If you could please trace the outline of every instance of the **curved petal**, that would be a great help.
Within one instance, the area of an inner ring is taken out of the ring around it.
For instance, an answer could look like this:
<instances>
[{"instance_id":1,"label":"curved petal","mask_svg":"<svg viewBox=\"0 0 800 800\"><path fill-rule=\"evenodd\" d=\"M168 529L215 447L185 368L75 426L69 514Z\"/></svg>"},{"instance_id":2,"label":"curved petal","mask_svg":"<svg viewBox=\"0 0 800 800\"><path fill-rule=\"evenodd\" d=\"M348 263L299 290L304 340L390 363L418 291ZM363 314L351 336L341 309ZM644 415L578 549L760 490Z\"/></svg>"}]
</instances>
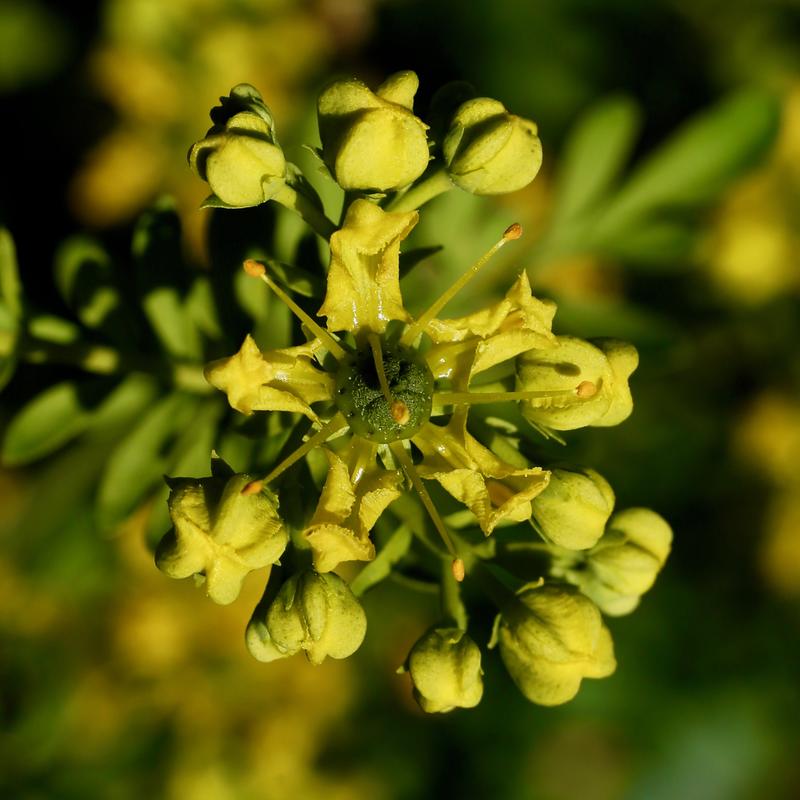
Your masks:
<instances>
[{"instance_id":1,"label":"curved petal","mask_svg":"<svg viewBox=\"0 0 800 800\"><path fill-rule=\"evenodd\" d=\"M548 349L556 346L556 339L551 330L555 307L552 302L538 299L533 296L527 274L523 271L502 300L482 310L463 317L451 319L434 319L426 327L425 331L435 344L427 354L428 365L436 377L449 378L462 388L466 388L472 376L531 349Z\"/></svg>"},{"instance_id":2,"label":"curved petal","mask_svg":"<svg viewBox=\"0 0 800 800\"><path fill-rule=\"evenodd\" d=\"M418 212L398 213L385 212L369 201L358 199L350 205L342 228L330 237L331 259L325 299L318 313L327 317L328 330L357 332L361 327L378 333L383 332L389 320L408 320L408 315L403 306L399 283L399 261L400 243L410 232L418 221Z\"/></svg>"},{"instance_id":3,"label":"curved petal","mask_svg":"<svg viewBox=\"0 0 800 800\"><path fill-rule=\"evenodd\" d=\"M474 513L483 532L488 536L501 521L521 521L529 518L532 512L531 500L547 487L550 473L540 468L519 469L501 460L466 431L467 409L461 409L455 413L447 425L442 427L428 422L412 440L423 453L424 459L417 467L421 477L439 482L442 487Z\"/></svg>"},{"instance_id":4,"label":"curved petal","mask_svg":"<svg viewBox=\"0 0 800 800\"><path fill-rule=\"evenodd\" d=\"M375 548L368 534L385 509L401 492L399 474L379 468L375 459L376 445L356 437L351 442L341 458L330 450L324 449L329 463L329 470L316 511L304 533L312 549L315 569L321 572L332 571L340 562L354 560L369 561L375 557Z\"/></svg>"},{"instance_id":5,"label":"curved petal","mask_svg":"<svg viewBox=\"0 0 800 800\"><path fill-rule=\"evenodd\" d=\"M309 405L315 402L332 400L335 378L314 365L312 358L319 341L315 340L299 346L262 352L249 334L237 354L230 357L212 362L205 369L206 379L214 386L227 394L231 406L242 413L250 414L254 411L282 411L299 412L317 423L318 417Z\"/></svg>"}]
</instances>

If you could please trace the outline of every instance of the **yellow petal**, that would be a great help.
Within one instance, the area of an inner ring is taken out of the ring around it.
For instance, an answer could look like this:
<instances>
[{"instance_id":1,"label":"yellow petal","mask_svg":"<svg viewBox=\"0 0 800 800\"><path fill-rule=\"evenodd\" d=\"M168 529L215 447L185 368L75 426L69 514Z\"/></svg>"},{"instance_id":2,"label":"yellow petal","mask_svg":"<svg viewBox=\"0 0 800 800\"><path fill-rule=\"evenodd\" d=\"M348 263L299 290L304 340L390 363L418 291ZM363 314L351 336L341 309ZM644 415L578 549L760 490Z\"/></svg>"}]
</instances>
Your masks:
<instances>
[{"instance_id":1,"label":"yellow petal","mask_svg":"<svg viewBox=\"0 0 800 800\"><path fill-rule=\"evenodd\" d=\"M214 386L227 394L231 406L242 413L250 414L254 411L286 411L302 413L315 422L319 419L309 405L314 402L331 400L334 380L332 376L314 366L312 359L317 340L295 347L261 352L252 337L248 335L238 353L233 356L210 363L205 370L206 379Z\"/></svg>"},{"instance_id":2,"label":"yellow petal","mask_svg":"<svg viewBox=\"0 0 800 800\"><path fill-rule=\"evenodd\" d=\"M318 313L327 317L329 330L355 332L363 328L379 333L383 331L390 320L408 320L408 315L403 306L399 283L399 261L400 243L412 230L418 219L418 212L388 213L368 201L359 199L353 202L347 212L344 226L330 237L331 258L326 297Z\"/></svg>"},{"instance_id":3,"label":"yellow petal","mask_svg":"<svg viewBox=\"0 0 800 800\"><path fill-rule=\"evenodd\" d=\"M320 524L309 528L306 533L306 537L312 549L314 568L319 572L323 573L333 571L341 562L352 561L371 561L375 556L375 549L372 541L368 538L364 540L357 538L353 530L339 525Z\"/></svg>"},{"instance_id":4,"label":"yellow petal","mask_svg":"<svg viewBox=\"0 0 800 800\"><path fill-rule=\"evenodd\" d=\"M482 530L488 536L501 521L521 521L532 516L531 500L548 486L549 473L539 468L520 469L501 460L466 431L467 410L463 409L456 412L445 427L428 422L412 440L423 453L424 459L417 467L421 477L439 482L442 487L474 513Z\"/></svg>"},{"instance_id":5,"label":"yellow petal","mask_svg":"<svg viewBox=\"0 0 800 800\"><path fill-rule=\"evenodd\" d=\"M375 461L376 446L362 439L354 438L341 458L330 450L324 449L329 463L329 472L315 513L304 534L312 548L315 569L321 572L332 571L340 562L354 560L369 561L375 557L375 548L368 534L385 509L400 493L398 474L378 467Z\"/></svg>"},{"instance_id":6,"label":"yellow petal","mask_svg":"<svg viewBox=\"0 0 800 800\"><path fill-rule=\"evenodd\" d=\"M567 336L558 336L556 348L525 353L517 362L517 389L529 391L552 391L573 389L585 380L595 385L597 391L587 398L567 393L523 402L521 408L524 415L535 423L557 430L569 430L587 426L609 426L618 424L629 416L633 406L628 380L638 363L638 354L632 345L615 340L605 339L590 342Z\"/></svg>"},{"instance_id":7,"label":"yellow petal","mask_svg":"<svg viewBox=\"0 0 800 800\"><path fill-rule=\"evenodd\" d=\"M205 574L205 591L213 601L222 604L230 603L238 596L244 579L249 572L276 563L288 543L288 534L277 512L277 500L265 494L243 495L241 490L253 479L247 475L235 475L228 480L214 477L202 479L175 479L169 499L169 512L174 527L160 543L156 555L156 562L160 569L172 577L181 578L200 573Z\"/></svg>"},{"instance_id":8,"label":"yellow petal","mask_svg":"<svg viewBox=\"0 0 800 800\"><path fill-rule=\"evenodd\" d=\"M556 339L551 330L555 307L552 302L540 300L533 296L527 274L523 271L503 299L497 303L473 314L453 319L433 319L426 328L426 332L435 343L427 355L429 366L437 377L455 379L465 389L470 377L495 365L532 349L548 349L556 346ZM470 356L470 346L475 351Z\"/></svg>"}]
</instances>

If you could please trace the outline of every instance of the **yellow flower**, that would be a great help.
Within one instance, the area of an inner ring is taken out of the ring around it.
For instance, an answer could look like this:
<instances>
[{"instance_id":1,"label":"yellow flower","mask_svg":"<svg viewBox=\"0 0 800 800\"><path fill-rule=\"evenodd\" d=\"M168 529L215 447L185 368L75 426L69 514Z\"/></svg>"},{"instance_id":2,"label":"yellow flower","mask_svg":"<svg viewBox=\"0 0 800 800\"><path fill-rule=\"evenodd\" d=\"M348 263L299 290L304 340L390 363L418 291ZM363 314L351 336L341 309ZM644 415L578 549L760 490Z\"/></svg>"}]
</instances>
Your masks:
<instances>
[{"instance_id":1,"label":"yellow flower","mask_svg":"<svg viewBox=\"0 0 800 800\"><path fill-rule=\"evenodd\" d=\"M290 577L281 587L277 595L265 610L256 609L246 632L246 642L249 650L257 660L268 662L304 651L311 662L318 665L327 657L338 659L346 658L356 651L364 639L367 623L365 613L346 582L334 573L321 575L311 569Z\"/></svg>"},{"instance_id":2,"label":"yellow flower","mask_svg":"<svg viewBox=\"0 0 800 800\"><path fill-rule=\"evenodd\" d=\"M358 332L363 329L382 334L390 320L407 320L408 316L403 306L399 282L399 254L401 241L406 238L418 221L418 212L388 214L368 201L358 200L352 204L348 210L343 227L330 238L331 260L328 277L327 293L319 314L327 317L329 330Z\"/></svg>"},{"instance_id":3,"label":"yellow flower","mask_svg":"<svg viewBox=\"0 0 800 800\"><path fill-rule=\"evenodd\" d=\"M503 194L524 188L534 179L542 163L542 148L536 124L530 121L508 113L502 103L490 98L474 98L463 103L455 113L443 142L443 153L449 176L454 183L466 191L479 195Z\"/></svg>"},{"instance_id":4,"label":"yellow flower","mask_svg":"<svg viewBox=\"0 0 800 800\"><path fill-rule=\"evenodd\" d=\"M380 469L376 463L377 445L358 437L352 437L343 459L328 449L324 451L329 463L329 471L317 509L308 526L305 534L314 555L314 568L324 573L334 569L342 562L350 560L371 560L376 552L369 535L374 524L388 505L400 495L399 478L397 473Z\"/></svg>"},{"instance_id":5,"label":"yellow flower","mask_svg":"<svg viewBox=\"0 0 800 800\"><path fill-rule=\"evenodd\" d=\"M391 75L374 93L364 84L355 79L336 81L321 94L318 103L318 118L324 160L339 185L346 190L392 191L410 184L425 171L430 157L426 133L427 127L413 112L413 99L419 84L416 74L409 70Z\"/></svg>"},{"instance_id":6,"label":"yellow flower","mask_svg":"<svg viewBox=\"0 0 800 800\"><path fill-rule=\"evenodd\" d=\"M400 670L409 672L414 686L413 694L422 709L428 713L446 713L458 708L473 708L481 701L483 688L480 650L473 640L462 630L456 627L434 627L421 637L414 645L410 652L405 667Z\"/></svg>"},{"instance_id":7,"label":"yellow flower","mask_svg":"<svg viewBox=\"0 0 800 800\"><path fill-rule=\"evenodd\" d=\"M574 589L548 584L530 584L517 591L517 602L508 606L496 619L492 643L498 643L501 657L513 680L525 696L534 703L550 706L567 702L577 694L583 678L602 678L613 674L616 665L610 633L603 623L599 610L592 602Z\"/></svg>"},{"instance_id":8,"label":"yellow flower","mask_svg":"<svg viewBox=\"0 0 800 800\"><path fill-rule=\"evenodd\" d=\"M381 514L402 493L404 478L417 491L454 560L459 551L430 498L425 484L434 481L472 512L475 522L487 536L499 525L531 519L533 500L548 486L549 472L537 466L507 462L479 442L468 430L468 410L474 403L546 400L554 396L574 410L590 404L594 416L620 414L607 399L615 360L587 343L602 361L600 373L553 381L550 387L534 375L534 390L479 392L470 387L475 376L520 356L530 363L566 347L551 331L555 305L534 297L527 277L523 272L501 300L480 311L455 319L438 318L447 303L480 269L491 254L521 233L519 226L511 226L495 246L415 320L403 304L399 268L400 245L417 223L418 212L392 213L367 200L357 199L349 207L342 227L330 237L331 258L326 294L318 314L328 319L325 328L293 302L258 262L247 261L245 269L268 284L297 314L313 337L303 345L261 353L249 336L237 355L212 363L205 372L210 382L227 393L231 405L241 412L289 410L303 414L319 429L264 479L268 484L314 447L323 447L329 468L318 504L303 532L318 571L327 573L344 561L370 561L376 554L369 533Z\"/></svg>"},{"instance_id":9,"label":"yellow flower","mask_svg":"<svg viewBox=\"0 0 800 800\"><path fill-rule=\"evenodd\" d=\"M206 379L215 387L227 393L231 406L242 413L249 415L255 411L289 411L304 414L314 421L319 419L309 404L333 398L333 377L315 366L313 359L316 341L295 347L273 350L266 353L261 352L249 334L236 355L210 363L205 370Z\"/></svg>"},{"instance_id":10,"label":"yellow flower","mask_svg":"<svg viewBox=\"0 0 800 800\"><path fill-rule=\"evenodd\" d=\"M556 347L546 351L531 350L519 359L517 385L521 390L534 390L542 388L567 388L586 383L591 387L589 392L555 394L522 402L523 414L533 422L557 430L569 430L586 426L614 426L625 420L631 413L633 406L628 379L638 365L638 354L635 348L627 343L609 339L598 340L593 343L568 336L558 336Z\"/></svg>"},{"instance_id":11,"label":"yellow flower","mask_svg":"<svg viewBox=\"0 0 800 800\"><path fill-rule=\"evenodd\" d=\"M239 596L243 580L249 572L277 563L288 543L288 533L278 514L276 497L250 475L235 474L217 464L216 475L203 479L169 478L170 493L168 505L173 528L162 539L156 553L156 565L170 577L178 579L201 574L208 596L215 602L223 605L233 602Z\"/></svg>"}]
</instances>

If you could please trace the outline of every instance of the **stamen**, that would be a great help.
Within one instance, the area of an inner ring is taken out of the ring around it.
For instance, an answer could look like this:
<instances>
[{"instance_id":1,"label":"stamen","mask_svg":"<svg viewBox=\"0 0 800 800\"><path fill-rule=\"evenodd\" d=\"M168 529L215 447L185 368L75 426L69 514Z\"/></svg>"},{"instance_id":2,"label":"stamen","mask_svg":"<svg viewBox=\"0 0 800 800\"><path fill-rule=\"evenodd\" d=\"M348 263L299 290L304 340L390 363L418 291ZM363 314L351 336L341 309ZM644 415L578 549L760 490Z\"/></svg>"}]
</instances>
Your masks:
<instances>
[{"instance_id":1,"label":"stamen","mask_svg":"<svg viewBox=\"0 0 800 800\"><path fill-rule=\"evenodd\" d=\"M369 333L368 340L371 349L380 387L386 400L387 404L391 405L393 400L384 369L382 348L379 337L373 333Z\"/></svg>"},{"instance_id":2,"label":"stamen","mask_svg":"<svg viewBox=\"0 0 800 800\"><path fill-rule=\"evenodd\" d=\"M455 558L452 562L451 567L452 573L455 580L460 583L464 580L465 574L465 566L464 561L460 558Z\"/></svg>"},{"instance_id":3,"label":"stamen","mask_svg":"<svg viewBox=\"0 0 800 800\"><path fill-rule=\"evenodd\" d=\"M248 483L241 489L240 494L243 496L248 496L260 493L263 489L264 481L262 480L255 480Z\"/></svg>"},{"instance_id":4,"label":"stamen","mask_svg":"<svg viewBox=\"0 0 800 800\"><path fill-rule=\"evenodd\" d=\"M337 414L309 439L302 444L271 471L263 480L263 484L269 484L306 454L319 445L323 444L329 437L334 432L345 425L344 419L341 414Z\"/></svg>"},{"instance_id":5,"label":"stamen","mask_svg":"<svg viewBox=\"0 0 800 800\"><path fill-rule=\"evenodd\" d=\"M410 412L407 406L402 400L398 400L393 397L386 377L383 360L383 354L380 339L376 334L370 333L368 338L380 386L390 410L390 414L396 423L403 425L409 422L410 416Z\"/></svg>"},{"instance_id":6,"label":"stamen","mask_svg":"<svg viewBox=\"0 0 800 800\"><path fill-rule=\"evenodd\" d=\"M436 317L447 304L461 289L465 287L491 258L494 254L508 242L519 238L522 234L522 228L518 223L514 223L505 230L501 239L497 242L476 262L465 272L414 322L407 328L401 339L402 344L410 345L419 333L427 326L430 321Z\"/></svg>"},{"instance_id":7,"label":"stamen","mask_svg":"<svg viewBox=\"0 0 800 800\"><path fill-rule=\"evenodd\" d=\"M453 541L431 498L409 456L406 452L401 442L397 441L389 443L390 450L398 461L414 487L447 549L455 560L459 560Z\"/></svg>"},{"instance_id":8,"label":"stamen","mask_svg":"<svg viewBox=\"0 0 800 800\"><path fill-rule=\"evenodd\" d=\"M442 405L473 405L500 402L511 402L565 396L587 397L591 395L580 394L580 386L574 389L543 391L476 392L446 392L436 393L432 396L435 404Z\"/></svg>"},{"instance_id":9,"label":"stamen","mask_svg":"<svg viewBox=\"0 0 800 800\"><path fill-rule=\"evenodd\" d=\"M390 412L392 417L398 424L403 425L407 424L410 419L410 412L407 405L401 400L394 400L390 406Z\"/></svg>"},{"instance_id":10,"label":"stamen","mask_svg":"<svg viewBox=\"0 0 800 800\"><path fill-rule=\"evenodd\" d=\"M321 340L332 355L339 361L348 355L345 350L330 333L323 328L306 312L277 284L267 275L265 266L254 259L247 259L243 265L245 272L252 277L260 278L298 318L315 336Z\"/></svg>"}]
</instances>

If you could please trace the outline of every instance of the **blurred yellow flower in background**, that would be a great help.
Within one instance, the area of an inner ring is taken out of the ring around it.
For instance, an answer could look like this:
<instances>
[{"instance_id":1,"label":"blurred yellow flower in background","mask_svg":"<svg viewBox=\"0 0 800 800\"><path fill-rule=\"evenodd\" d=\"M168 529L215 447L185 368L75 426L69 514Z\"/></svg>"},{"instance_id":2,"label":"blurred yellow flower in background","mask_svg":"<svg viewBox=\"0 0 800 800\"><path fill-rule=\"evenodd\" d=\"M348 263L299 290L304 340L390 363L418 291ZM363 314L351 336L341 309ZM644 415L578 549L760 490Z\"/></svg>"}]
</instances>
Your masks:
<instances>
[{"instance_id":1,"label":"blurred yellow flower in background","mask_svg":"<svg viewBox=\"0 0 800 800\"><path fill-rule=\"evenodd\" d=\"M103 8L104 35L89 56L87 66L91 82L117 116L114 126L87 154L69 189L72 211L86 224L100 228L128 221L162 191L174 195L183 219L187 238L195 253L200 249L200 233L206 217L196 211L204 197L204 187L195 180L186 164L186 153L200 127L206 126L205 111L228 87L247 79L263 88L275 113L286 123L296 122L309 84L330 56L333 20L294 0L245 1L232 4L217 0L177 0L166 5L155 0L108 0ZM358 38L359 15L351 23Z\"/></svg>"},{"instance_id":2,"label":"blurred yellow flower in background","mask_svg":"<svg viewBox=\"0 0 800 800\"><path fill-rule=\"evenodd\" d=\"M760 565L762 573L769 584L777 593L788 596L800 596L800 474L797 469L797 454L800 449L800 401L775 390L764 390L754 401L741 420L734 443L739 457L756 470L767 482L770 492L762 529L763 542L760 551Z\"/></svg>"},{"instance_id":3,"label":"blurred yellow flower in background","mask_svg":"<svg viewBox=\"0 0 800 800\"><path fill-rule=\"evenodd\" d=\"M94 604L91 624L77 601L63 597L64 586L43 584L11 560L0 560L0 603L5 610L0 628L6 641L15 642L15 652L35 654L45 648L49 659L59 661L57 682L41 692L38 702L28 696L28 686L18 698L27 712L27 726L9 729L9 747L25 746L26 736L36 736L38 750L58 752L58 768L70 775L120 759L120 753L159 738L166 752L158 759L165 768L163 797L178 798L334 798L385 797L385 789L369 769L325 771L317 763L335 725L341 725L353 708L356 687L350 662L333 662L323 671L304 661L280 661L267 671L246 652L238 604L255 605L260 589L258 580L246 580L240 600L228 607L212 605L209 614L197 615L193 586L166 580L152 568L152 553L147 549L140 524L146 514L140 513L106 546L115 558L114 581L129 588ZM46 707L47 729L42 728L41 703Z\"/></svg>"},{"instance_id":4,"label":"blurred yellow flower in background","mask_svg":"<svg viewBox=\"0 0 800 800\"><path fill-rule=\"evenodd\" d=\"M770 159L765 166L735 185L723 200L718 210L716 221L702 247L702 257L708 268L710 277L724 297L738 304L749 305L760 304L782 295L800 292L800 234L797 223L800 212L800 84L795 82L784 96L781 129Z\"/></svg>"}]
</instances>

